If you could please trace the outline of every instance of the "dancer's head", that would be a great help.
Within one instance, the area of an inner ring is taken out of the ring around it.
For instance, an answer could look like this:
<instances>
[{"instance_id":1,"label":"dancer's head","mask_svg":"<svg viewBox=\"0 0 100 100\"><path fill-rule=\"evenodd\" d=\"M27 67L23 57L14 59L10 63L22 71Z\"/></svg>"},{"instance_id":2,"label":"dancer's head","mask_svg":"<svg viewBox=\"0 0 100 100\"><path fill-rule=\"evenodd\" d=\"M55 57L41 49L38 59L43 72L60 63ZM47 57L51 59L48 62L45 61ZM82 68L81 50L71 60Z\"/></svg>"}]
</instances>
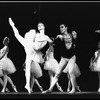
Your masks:
<instances>
[{"instance_id":1,"label":"dancer's head","mask_svg":"<svg viewBox=\"0 0 100 100\"><path fill-rule=\"evenodd\" d=\"M5 37L3 41L4 46L7 46L9 42L9 38L7 37Z\"/></svg>"},{"instance_id":2,"label":"dancer's head","mask_svg":"<svg viewBox=\"0 0 100 100\"><path fill-rule=\"evenodd\" d=\"M60 31L61 33L65 33L67 30L67 26L65 24L61 24L60 27Z\"/></svg>"},{"instance_id":3,"label":"dancer's head","mask_svg":"<svg viewBox=\"0 0 100 100\"><path fill-rule=\"evenodd\" d=\"M44 24L41 22L39 22L37 27L38 27L39 32L40 30L44 30L45 28Z\"/></svg>"}]
</instances>

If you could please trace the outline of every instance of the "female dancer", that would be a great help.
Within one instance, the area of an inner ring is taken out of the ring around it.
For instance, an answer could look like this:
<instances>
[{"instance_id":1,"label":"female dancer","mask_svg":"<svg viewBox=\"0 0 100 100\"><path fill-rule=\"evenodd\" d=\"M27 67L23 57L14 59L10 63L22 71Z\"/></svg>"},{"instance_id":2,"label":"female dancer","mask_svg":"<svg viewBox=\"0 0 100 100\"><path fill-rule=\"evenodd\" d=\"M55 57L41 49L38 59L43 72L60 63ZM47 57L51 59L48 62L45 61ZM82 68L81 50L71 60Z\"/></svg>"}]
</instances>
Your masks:
<instances>
[{"instance_id":1,"label":"female dancer","mask_svg":"<svg viewBox=\"0 0 100 100\"><path fill-rule=\"evenodd\" d=\"M21 36L20 35L17 28L15 27L14 23L10 17L9 19L9 23L11 26L14 32L15 36L19 42L23 45L26 53L26 62L25 60L26 64L26 69L25 73L26 77L26 83L25 88L29 91L27 92L31 93L30 84L30 68L31 68L30 66L32 61L34 61L36 64L36 66L34 66L36 72L35 72L37 75L37 77L41 77L42 75L42 71L39 65L39 63L42 63L43 62L42 53L41 54L40 49L44 47L46 45L47 41L50 42L52 42L49 37L44 34L45 28L43 24L41 23L38 24L38 27L39 33L36 34L36 31L34 29L29 31L29 32L26 33L24 38ZM37 66L39 67L36 67Z\"/></svg>"},{"instance_id":2,"label":"female dancer","mask_svg":"<svg viewBox=\"0 0 100 100\"><path fill-rule=\"evenodd\" d=\"M47 51L46 50L46 54L44 58L45 59L44 68L46 70L48 70L48 72L50 79L50 86L52 82L52 80L57 70L58 64L57 60L54 58L54 46L53 48L54 44L53 43L49 43L50 46L49 47ZM61 87L58 83L58 81L56 84L59 91L63 92L63 91Z\"/></svg>"},{"instance_id":3,"label":"female dancer","mask_svg":"<svg viewBox=\"0 0 100 100\"><path fill-rule=\"evenodd\" d=\"M1 92L5 92L6 87L7 83L7 81L11 84L13 89L14 89L15 92L18 92L10 77L9 78L8 74L11 74L15 72L16 70L16 69L13 63L7 56L7 55L9 51L8 42L9 44L9 38L7 37L5 37L3 41L4 47L0 50L1 58L3 59L0 59L0 69L2 69L4 81L3 88Z\"/></svg>"},{"instance_id":4,"label":"female dancer","mask_svg":"<svg viewBox=\"0 0 100 100\"><path fill-rule=\"evenodd\" d=\"M98 72L99 81L99 85L98 92L100 92L100 41L98 44L98 49L94 54L90 61L90 67L88 67L92 70L90 71Z\"/></svg>"}]
</instances>

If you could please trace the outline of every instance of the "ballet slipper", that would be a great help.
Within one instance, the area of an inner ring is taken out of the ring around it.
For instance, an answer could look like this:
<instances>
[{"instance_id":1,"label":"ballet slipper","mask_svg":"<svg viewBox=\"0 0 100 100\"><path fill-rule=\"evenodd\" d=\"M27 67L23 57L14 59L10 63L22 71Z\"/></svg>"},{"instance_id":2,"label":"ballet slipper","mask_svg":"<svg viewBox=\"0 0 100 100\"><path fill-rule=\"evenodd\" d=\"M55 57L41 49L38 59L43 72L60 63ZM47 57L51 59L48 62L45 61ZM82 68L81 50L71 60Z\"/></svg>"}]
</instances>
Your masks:
<instances>
[{"instance_id":1,"label":"ballet slipper","mask_svg":"<svg viewBox=\"0 0 100 100\"><path fill-rule=\"evenodd\" d=\"M80 93L81 91L78 85L76 88Z\"/></svg>"},{"instance_id":2,"label":"ballet slipper","mask_svg":"<svg viewBox=\"0 0 100 100\"><path fill-rule=\"evenodd\" d=\"M60 92L64 92L63 91L61 87L58 87L58 89Z\"/></svg>"},{"instance_id":3,"label":"ballet slipper","mask_svg":"<svg viewBox=\"0 0 100 100\"><path fill-rule=\"evenodd\" d=\"M43 88L41 86L40 88L41 92L43 92Z\"/></svg>"},{"instance_id":4,"label":"ballet slipper","mask_svg":"<svg viewBox=\"0 0 100 100\"><path fill-rule=\"evenodd\" d=\"M47 94L45 93L50 94L52 91L48 89L48 90L42 92L43 94Z\"/></svg>"},{"instance_id":5,"label":"ballet slipper","mask_svg":"<svg viewBox=\"0 0 100 100\"><path fill-rule=\"evenodd\" d=\"M67 92L70 92L70 89L68 87Z\"/></svg>"},{"instance_id":6,"label":"ballet slipper","mask_svg":"<svg viewBox=\"0 0 100 100\"><path fill-rule=\"evenodd\" d=\"M75 89L73 89L68 93L72 94L75 93Z\"/></svg>"},{"instance_id":7,"label":"ballet slipper","mask_svg":"<svg viewBox=\"0 0 100 100\"><path fill-rule=\"evenodd\" d=\"M25 85L26 90L27 88L29 95L31 92L31 90L28 85Z\"/></svg>"},{"instance_id":8,"label":"ballet slipper","mask_svg":"<svg viewBox=\"0 0 100 100\"><path fill-rule=\"evenodd\" d=\"M5 90L6 92L10 92L10 91L7 87Z\"/></svg>"},{"instance_id":9,"label":"ballet slipper","mask_svg":"<svg viewBox=\"0 0 100 100\"><path fill-rule=\"evenodd\" d=\"M100 92L100 88L99 87L98 92Z\"/></svg>"},{"instance_id":10,"label":"ballet slipper","mask_svg":"<svg viewBox=\"0 0 100 100\"><path fill-rule=\"evenodd\" d=\"M13 86L14 91L17 92L18 92L16 88L16 86Z\"/></svg>"},{"instance_id":11,"label":"ballet slipper","mask_svg":"<svg viewBox=\"0 0 100 100\"><path fill-rule=\"evenodd\" d=\"M4 93L5 91L6 90L2 89L1 93Z\"/></svg>"}]
</instances>

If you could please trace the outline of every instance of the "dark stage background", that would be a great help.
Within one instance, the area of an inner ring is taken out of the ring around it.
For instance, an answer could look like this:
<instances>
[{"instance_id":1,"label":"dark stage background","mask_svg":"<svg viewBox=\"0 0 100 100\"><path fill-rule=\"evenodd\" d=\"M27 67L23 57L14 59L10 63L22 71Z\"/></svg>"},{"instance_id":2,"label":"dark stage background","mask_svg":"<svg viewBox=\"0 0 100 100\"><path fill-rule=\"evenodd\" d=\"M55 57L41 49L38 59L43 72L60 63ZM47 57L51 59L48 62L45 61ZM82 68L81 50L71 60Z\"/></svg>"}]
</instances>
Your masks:
<instances>
[{"instance_id":1,"label":"dark stage background","mask_svg":"<svg viewBox=\"0 0 100 100\"><path fill-rule=\"evenodd\" d=\"M92 57L94 53L97 49L97 45L100 39L100 35L99 33L95 33L95 30L100 29L100 2L29 2L19 2L21 3L15 2L0 2L0 48L4 47L3 46L2 42L5 36L8 36L10 39L9 49L10 49L8 56L13 62L15 64L17 71L13 74L8 76L10 76L11 77L19 92L23 92L28 90L24 89L25 83L25 77L22 65L24 62L25 58L25 54L24 49L14 36L13 30L12 29L8 22L8 18L11 17L19 31L22 36L31 29L35 28L36 30L37 26L37 23L41 21L45 24L46 30L46 35L50 36L55 38L59 33L59 25L63 23L67 24L68 28L68 32L70 32L74 30L78 33L77 44L76 43L77 51L76 55L77 59L77 63L79 67L82 75L77 78L77 82L80 87L81 91L97 91L98 89L98 76L96 72L92 72L89 67L90 62L90 58ZM39 79L38 79L44 90L48 89L49 87L49 79L48 72L43 69L43 66L41 66L43 70L43 75L44 76ZM59 80L59 83L62 87L65 92L67 89L67 84L68 80L66 74L62 73L62 74ZM55 47L55 57L59 62L60 57L58 56L59 50L58 51ZM40 91L35 83L33 90L34 91ZM48 47L47 45L44 49L44 53ZM58 91L55 85L54 91ZM8 87L12 89L10 85L8 83ZM3 88L0 85L1 89Z\"/></svg>"}]
</instances>

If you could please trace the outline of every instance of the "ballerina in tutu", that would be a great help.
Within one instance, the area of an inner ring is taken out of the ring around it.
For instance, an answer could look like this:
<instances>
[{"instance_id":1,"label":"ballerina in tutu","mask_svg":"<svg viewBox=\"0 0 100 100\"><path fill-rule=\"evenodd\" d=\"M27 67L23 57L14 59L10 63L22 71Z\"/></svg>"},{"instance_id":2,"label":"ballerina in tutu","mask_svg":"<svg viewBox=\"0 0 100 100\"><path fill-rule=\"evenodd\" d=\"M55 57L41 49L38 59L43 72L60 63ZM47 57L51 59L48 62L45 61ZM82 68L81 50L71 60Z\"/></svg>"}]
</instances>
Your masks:
<instances>
[{"instance_id":1,"label":"ballerina in tutu","mask_svg":"<svg viewBox=\"0 0 100 100\"><path fill-rule=\"evenodd\" d=\"M16 71L16 69L12 61L7 57L7 55L9 51L9 47L8 48L9 38L7 37L4 38L3 43L4 44L4 47L0 50L1 53L0 54L2 54L0 55L2 59L0 59L0 68L2 71L3 72L4 84L3 84L3 88L1 92L5 92L6 86L7 85L7 81L10 83L15 92L18 92L15 85L13 83L10 77L8 76L8 74L13 74ZM1 55L2 55L2 56Z\"/></svg>"},{"instance_id":2,"label":"ballerina in tutu","mask_svg":"<svg viewBox=\"0 0 100 100\"><path fill-rule=\"evenodd\" d=\"M29 91L27 92L31 93L30 84L30 72L31 66L30 66L32 61L36 62L36 66L34 66L34 73L37 74L38 77L41 77L42 75L42 71L40 67L40 65L38 64L43 62L42 53L39 51L46 45L47 41L50 42L52 42L50 38L44 34L45 28L43 24L44 23L39 23L38 26L39 33L36 34L36 30L32 29L28 32L26 33L24 38L20 35L18 30L15 26L14 23L10 17L9 19L9 23L11 26L14 32L15 36L20 43L21 43L25 50L26 54L26 61L25 59L26 67L25 75L26 77L26 83L25 88Z\"/></svg>"},{"instance_id":3,"label":"ballerina in tutu","mask_svg":"<svg viewBox=\"0 0 100 100\"><path fill-rule=\"evenodd\" d=\"M53 48L54 44L52 43L48 44L50 45L47 51L46 50L46 54L44 58L45 59L44 68L46 70L48 70L48 72L50 79L50 86L52 82L52 80L57 70L58 64L57 60L54 58L54 46ZM63 92L62 88L61 87L57 81L56 85L59 91Z\"/></svg>"},{"instance_id":4,"label":"ballerina in tutu","mask_svg":"<svg viewBox=\"0 0 100 100\"><path fill-rule=\"evenodd\" d=\"M92 70L90 71L98 72L99 81L99 85L98 92L100 92L100 41L98 44L98 51L97 49L90 61L90 67L88 67Z\"/></svg>"},{"instance_id":5,"label":"ballerina in tutu","mask_svg":"<svg viewBox=\"0 0 100 100\"><path fill-rule=\"evenodd\" d=\"M38 25L38 29L39 33L37 32L35 40L35 44L36 43L38 48L33 48L35 49L33 57L34 59L31 64L31 76L32 74L31 79L31 92L34 85L34 83L36 83L41 91L42 93L43 91L43 90L42 86L41 86L36 78L39 78L43 75L39 74L38 76L38 73L42 72L40 65L41 64L44 62L43 55L41 52L41 49L48 43L46 42L52 43L53 41L46 35L45 34L45 27L43 23L39 22Z\"/></svg>"}]
</instances>

